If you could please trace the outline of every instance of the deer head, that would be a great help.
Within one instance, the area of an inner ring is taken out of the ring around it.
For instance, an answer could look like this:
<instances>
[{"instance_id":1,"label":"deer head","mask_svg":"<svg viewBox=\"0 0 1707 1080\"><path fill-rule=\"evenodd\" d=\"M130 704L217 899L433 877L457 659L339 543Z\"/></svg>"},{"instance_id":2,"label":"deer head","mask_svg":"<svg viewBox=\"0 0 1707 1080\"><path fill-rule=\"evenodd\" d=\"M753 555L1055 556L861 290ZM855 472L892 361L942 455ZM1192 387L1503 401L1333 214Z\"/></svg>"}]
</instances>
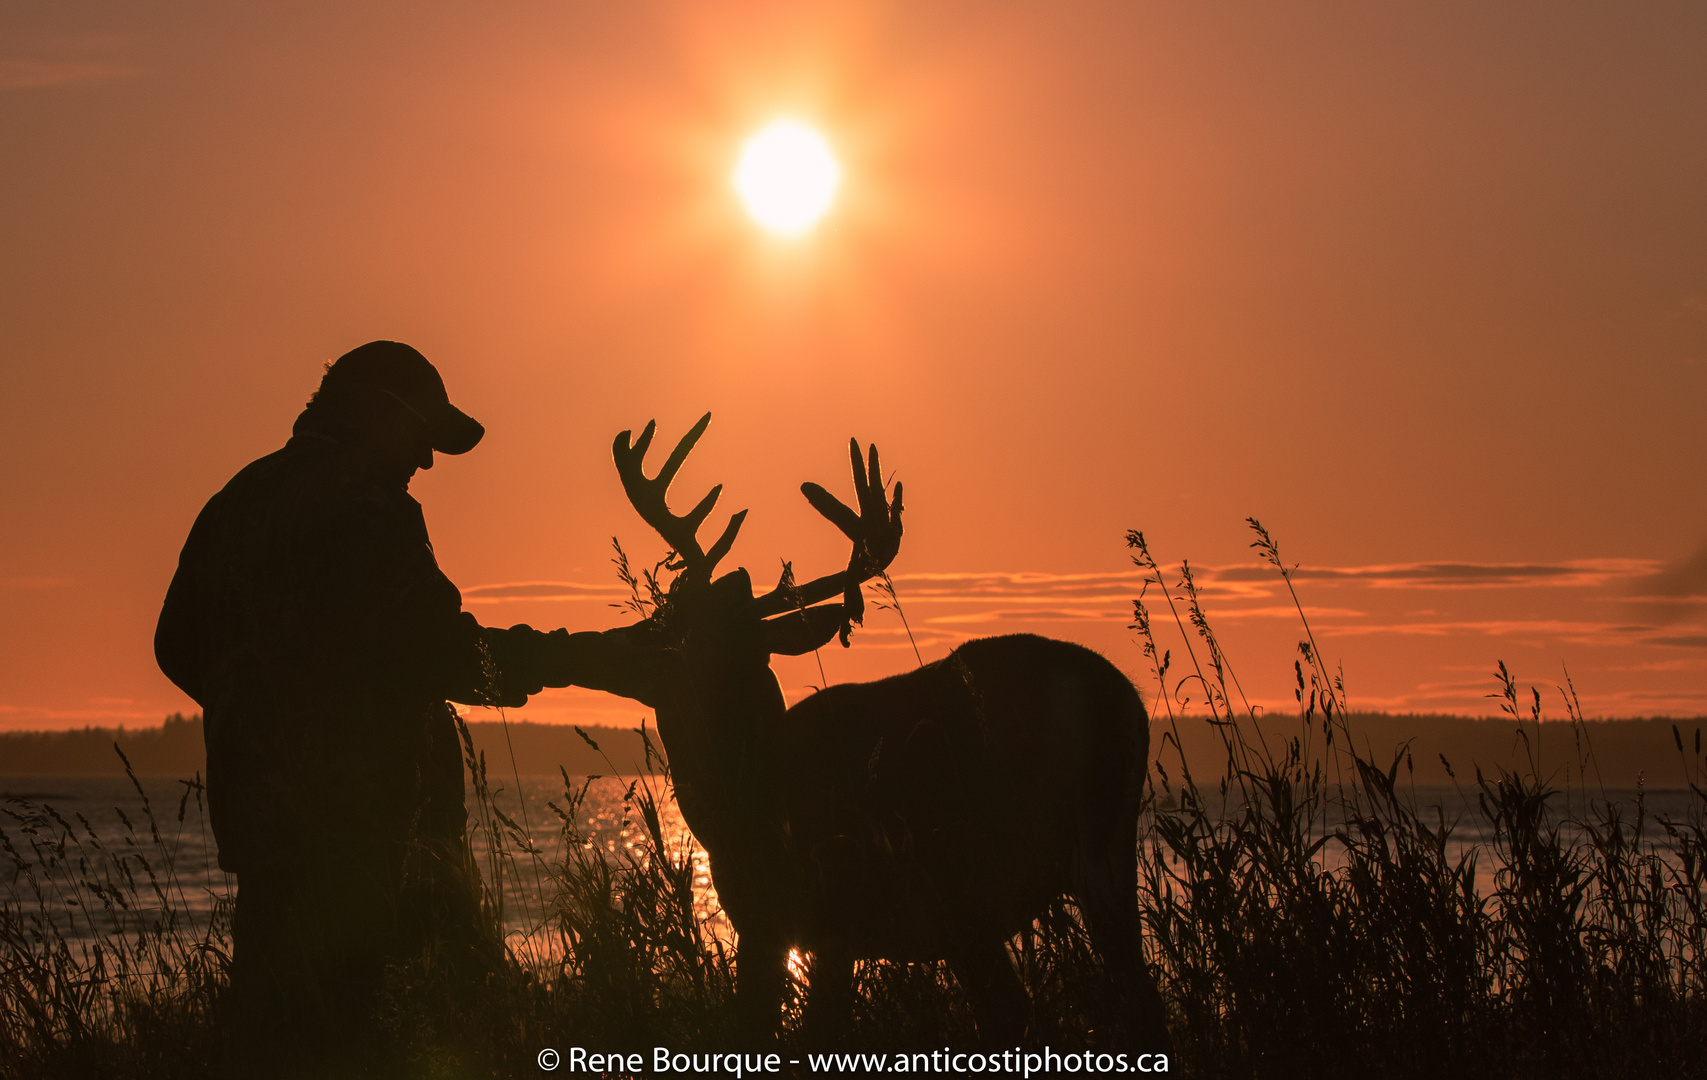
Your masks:
<instances>
[{"instance_id":1,"label":"deer head","mask_svg":"<svg viewBox=\"0 0 1707 1080\"><path fill-rule=\"evenodd\" d=\"M628 430L615 437L612 454L627 496L644 521L669 544L672 554L666 565L676 571L653 627L663 652L675 654L661 665L659 683L645 699L665 708L752 694L752 681L765 682L779 712L782 701L768 667L771 654L796 655L818 648L839 633L845 646L851 624L863 622L862 583L884 570L897 554L901 535L902 489L897 483L892 500L884 490L877 447L862 455L857 441L849 440L857 512L815 483L802 484L802 495L853 543L846 569L798 585L787 563L775 589L754 597L749 574L742 568L716 578L716 566L730 550L748 511L734 513L710 549L702 548L697 534L722 492L718 484L689 511L678 515L670 510L666 498L674 478L711 420L708 412L681 439L654 477L647 477L642 464L657 429L650 421L636 440Z\"/></svg>"}]
</instances>

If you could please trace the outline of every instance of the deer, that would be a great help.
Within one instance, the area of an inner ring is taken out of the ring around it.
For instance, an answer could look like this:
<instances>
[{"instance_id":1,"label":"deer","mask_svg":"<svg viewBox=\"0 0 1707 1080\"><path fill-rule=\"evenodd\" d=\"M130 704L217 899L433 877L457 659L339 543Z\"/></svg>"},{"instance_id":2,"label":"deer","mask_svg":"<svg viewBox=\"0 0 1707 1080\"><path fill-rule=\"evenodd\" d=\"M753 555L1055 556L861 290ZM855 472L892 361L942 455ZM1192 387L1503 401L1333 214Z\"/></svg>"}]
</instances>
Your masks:
<instances>
[{"instance_id":1,"label":"deer","mask_svg":"<svg viewBox=\"0 0 1707 1080\"><path fill-rule=\"evenodd\" d=\"M902 532L902 484L886 494L877 447L849 441L857 511L812 482L801 485L806 500L853 543L847 568L797 585L786 562L778 586L757 597L744 567L716 576L748 512L737 512L708 549L697 535L723 490L720 483L684 515L668 509L670 484L711 420L708 412L679 442L654 478L643 471L657 422L617 435L612 450L630 504L671 548L664 565L677 572L644 626L651 650L642 677L611 676L610 690L651 705L683 819L708 855L712 881L738 938L735 1012L749 1037L775 1038L791 948L812 954L806 1005L807 1031L838 1032L851 1016L853 967L858 960L945 961L967 995L980 1039L1022 1035L1031 1004L1005 947L1062 895L1075 901L1095 949L1139 1013L1141 1030L1165 1048L1165 1007L1143 956L1138 895L1138 821L1147 768L1150 723L1136 688L1109 660L1077 644L1020 633L971 641L917 670L873 682L826 686L788 708L769 658L811 652L863 620L862 584L886 569L897 553Z\"/></svg>"}]
</instances>

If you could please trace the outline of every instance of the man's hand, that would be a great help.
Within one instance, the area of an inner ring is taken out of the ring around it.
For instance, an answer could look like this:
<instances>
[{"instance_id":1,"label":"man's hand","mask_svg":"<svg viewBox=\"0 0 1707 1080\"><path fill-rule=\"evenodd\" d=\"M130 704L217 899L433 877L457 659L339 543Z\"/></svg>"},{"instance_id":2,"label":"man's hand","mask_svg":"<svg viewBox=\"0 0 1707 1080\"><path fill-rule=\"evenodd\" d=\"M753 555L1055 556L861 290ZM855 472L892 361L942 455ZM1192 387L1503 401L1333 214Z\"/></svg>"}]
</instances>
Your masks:
<instances>
[{"instance_id":1,"label":"man's hand","mask_svg":"<svg viewBox=\"0 0 1707 1080\"><path fill-rule=\"evenodd\" d=\"M547 668L546 659L550 651L545 643L553 636L539 632L526 624L518 624L507 629L481 627L480 633L487 663L483 663L483 693L489 704L516 709L526 704L527 699L548 684L542 673ZM556 634L567 638L567 631L559 630Z\"/></svg>"}]
</instances>

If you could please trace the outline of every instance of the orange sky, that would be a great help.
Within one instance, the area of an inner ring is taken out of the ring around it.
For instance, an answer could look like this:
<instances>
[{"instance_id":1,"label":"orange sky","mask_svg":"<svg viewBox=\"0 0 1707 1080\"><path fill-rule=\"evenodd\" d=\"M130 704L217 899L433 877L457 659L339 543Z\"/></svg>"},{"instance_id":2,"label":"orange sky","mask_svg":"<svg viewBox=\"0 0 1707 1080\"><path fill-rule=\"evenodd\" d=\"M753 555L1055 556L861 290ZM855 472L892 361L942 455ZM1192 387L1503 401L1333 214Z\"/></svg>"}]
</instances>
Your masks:
<instances>
[{"instance_id":1,"label":"orange sky","mask_svg":"<svg viewBox=\"0 0 1707 1080\"><path fill-rule=\"evenodd\" d=\"M966 636L1023 628L1093 643L1139 677L1123 531L1141 527L1163 560L1201 563L1210 611L1254 700L1289 703L1297 622L1255 563L1242 518L1261 517L1292 561L1324 650L1344 663L1353 706L1488 711L1495 660L1547 689L1567 664L1590 714L1707 713L1707 564L1707 408L1707 12L1698 5L1323 5L1003 4L755 4L6 4L0 24L0 728L148 722L189 705L154 668L149 638L180 545L200 505L246 462L281 446L324 361L373 337L410 341L440 366L456 402L488 426L484 444L416 479L441 562L485 622L612 626L610 536L644 557L660 548L624 502L608 455L612 434L656 416L670 438L708 408L716 418L681 480L684 501L717 481L751 515L732 559L769 580L783 556L815 575L846 559L837 535L796 494L806 478L846 491L845 438L875 439L907 487L907 537L894 571L927 660ZM803 242L769 240L744 218L727 180L743 137L780 113L816 122L840 153L846 178L831 217ZM851 651L824 651L830 680L873 677L915 662L891 616L877 611ZM638 706L562 691L536 699L526 719L634 720ZM810 656L780 668L791 694L820 679Z\"/></svg>"}]
</instances>

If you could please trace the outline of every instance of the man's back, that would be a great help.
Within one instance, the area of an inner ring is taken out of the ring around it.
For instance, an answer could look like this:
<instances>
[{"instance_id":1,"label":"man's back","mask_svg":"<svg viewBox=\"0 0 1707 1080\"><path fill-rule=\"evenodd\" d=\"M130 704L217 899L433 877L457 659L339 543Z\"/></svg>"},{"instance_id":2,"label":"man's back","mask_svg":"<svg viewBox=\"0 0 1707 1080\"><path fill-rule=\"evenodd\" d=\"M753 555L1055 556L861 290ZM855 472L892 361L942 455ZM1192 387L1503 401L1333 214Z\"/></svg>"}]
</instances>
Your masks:
<instances>
[{"instance_id":1,"label":"man's back","mask_svg":"<svg viewBox=\"0 0 1707 1080\"><path fill-rule=\"evenodd\" d=\"M460 761L445 699L479 683L479 628L460 608L460 593L436 566L419 506L380 460L360 445L301 425L285 448L247 466L207 504L190 534L160 620L155 647L163 671L204 707L212 810L223 866L233 871L256 858L299 857L290 847L323 842L328 831L381 842L399 842L423 826L434 832L462 829Z\"/></svg>"}]
</instances>

